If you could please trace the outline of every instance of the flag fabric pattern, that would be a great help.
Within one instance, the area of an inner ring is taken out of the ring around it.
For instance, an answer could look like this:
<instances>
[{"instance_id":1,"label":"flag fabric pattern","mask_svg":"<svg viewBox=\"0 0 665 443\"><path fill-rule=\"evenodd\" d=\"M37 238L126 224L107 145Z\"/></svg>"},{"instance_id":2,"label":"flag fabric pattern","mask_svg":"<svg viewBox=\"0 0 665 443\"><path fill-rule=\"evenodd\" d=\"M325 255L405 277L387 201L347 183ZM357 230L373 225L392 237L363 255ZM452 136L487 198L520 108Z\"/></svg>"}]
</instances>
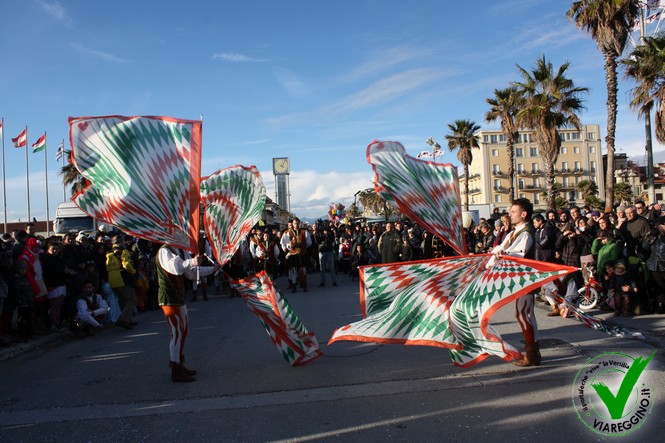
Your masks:
<instances>
[{"instance_id":1,"label":"flag fabric pattern","mask_svg":"<svg viewBox=\"0 0 665 443\"><path fill-rule=\"evenodd\" d=\"M399 209L413 221L439 237L460 254L467 253L462 228L462 217L459 194L459 186L456 168L450 164L444 164L416 159L406 154L404 147L399 142L388 142L374 141L367 147L367 160L371 164L375 174L375 190L388 201L395 202Z\"/></svg>"},{"instance_id":2,"label":"flag fabric pattern","mask_svg":"<svg viewBox=\"0 0 665 443\"><path fill-rule=\"evenodd\" d=\"M27 129L24 129L16 138L11 138L15 148L25 147L27 143Z\"/></svg>"},{"instance_id":3,"label":"flag fabric pattern","mask_svg":"<svg viewBox=\"0 0 665 443\"><path fill-rule=\"evenodd\" d=\"M470 367L493 355L508 361L522 358L522 354L509 344L503 341L500 335L490 324L491 317L499 308L534 290L544 284L570 272L576 272L576 268L505 256L488 268L492 255L476 255L415 262L408 262L362 267L360 271L362 320L337 329L331 338L330 343L341 340L435 346L447 348L455 365L463 367Z\"/></svg>"},{"instance_id":4,"label":"flag fabric pattern","mask_svg":"<svg viewBox=\"0 0 665 443\"><path fill-rule=\"evenodd\" d=\"M43 134L33 145L32 143L33 153L36 153L44 151L46 147L46 134Z\"/></svg>"},{"instance_id":5,"label":"flag fabric pattern","mask_svg":"<svg viewBox=\"0 0 665 443\"><path fill-rule=\"evenodd\" d=\"M198 252L201 152L201 121L183 120L166 117L139 117L105 116L101 117L81 117L69 119L73 163L78 170L91 184L72 199L81 209L97 219L116 226L130 235L188 250L194 253Z\"/></svg>"},{"instance_id":6,"label":"flag fabric pattern","mask_svg":"<svg viewBox=\"0 0 665 443\"><path fill-rule=\"evenodd\" d=\"M231 287L240 292L251 311L256 315L266 330L271 339L285 360L293 366L303 365L311 362L323 355L314 333L310 333L294 312L288 302L275 288L264 270L257 274L241 280L230 280Z\"/></svg>"},{"instance_id":7,"label":"flag fabric pattern","mask_svg":"<svg viewBox=\"0 0 665 443\"><path fill-rule=\"evenodd\" d=\"M64 142L61 142L56 152L55 158L57 162L58 161L65 155Z\"/></svg>"},{"instance_id":8,"label":"flag fabric pattern","mask_svg":"<svg viewBox=\"0 0 665 443\"><path fill-rule=\"evenodd\" d=\"M240 241L249 233L251 229L260 219L265 206L266 194L266 188L256 167L233 166L222 170L202 180L201 185L201 200L204 206L204 227L214 255L220 265L224 265L233 255L239 246Z\"/></svg>"}]
</instances>

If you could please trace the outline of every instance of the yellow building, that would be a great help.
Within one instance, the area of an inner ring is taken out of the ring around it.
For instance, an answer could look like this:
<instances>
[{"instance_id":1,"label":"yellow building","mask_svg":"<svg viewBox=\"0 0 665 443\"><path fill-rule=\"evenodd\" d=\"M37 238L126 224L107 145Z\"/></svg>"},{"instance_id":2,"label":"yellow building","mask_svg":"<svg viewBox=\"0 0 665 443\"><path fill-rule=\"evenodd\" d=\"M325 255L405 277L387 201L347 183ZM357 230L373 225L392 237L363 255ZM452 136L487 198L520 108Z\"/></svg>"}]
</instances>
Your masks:
<instances>
[{"instance_id":1,"label":"yellow building","mask_svg":"<svg viewBox=\"0 0 665 443\"><path fill-rule=\"evenodd\" d=\"M600 200L604 199L604 185L600 127L596 125L583 125L580 131L573 129L559 129L562 140L560 152L555 165L556 180L562 184L563 190L562 196L567 200L573 199L577 206L585 205L576 186L579 181L587 179L595 182L598 186ZM509 163L504 134L499 130L482 130L477 133L481 149L472 151L473 160L469 168L469 204L494 204L497 208L505 207L510 203L508 169ZM514 185L516 197L524 197L529 199L536 209L545 209L547 200L540 194L545 191L544 164L533 132L524 130L519 133L518 140L514 147L514 168L515 172ZM464 184L464 177L460 177L460 185L462 200L465 191Z\"/></svg>"}]
</instances>

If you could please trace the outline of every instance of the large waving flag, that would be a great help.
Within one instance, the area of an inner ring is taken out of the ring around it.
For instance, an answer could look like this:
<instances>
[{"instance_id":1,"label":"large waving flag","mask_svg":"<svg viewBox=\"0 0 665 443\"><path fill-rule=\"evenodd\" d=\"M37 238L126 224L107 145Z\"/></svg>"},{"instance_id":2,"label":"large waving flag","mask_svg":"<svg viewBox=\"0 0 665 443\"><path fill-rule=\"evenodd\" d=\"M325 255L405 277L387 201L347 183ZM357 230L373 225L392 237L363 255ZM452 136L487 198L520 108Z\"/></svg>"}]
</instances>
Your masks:
<instances>
[{"instance_id":1,"label":"large waving flag","mask_svg":"<svg viewBox=\"0 0 665 443\"><path fill-rule=\"evenodd\" d=\"M27 142L27 128L26 128L16 137L11 139L14 145L14 147L18 148L26 146Z\"/></svg>"},{"instance_id":2,"label":"large waving flag","mask_svg":"<svg viewBox=\"0 0 665 443\"><path fill-rule=\"evenodd\" d=\"M538 287L565 274L577 271L576 268L505 256L491 267L486 267L493 257L490 254L362 267L360 271L361 293L361 305L365 319L337 329L329 343L340 340L437 346L449 349L454 364L463 367L471 367L492 354L508 361L522 358L521 353L503 340L490 324L491 317L499 308L524 295L532 292Z\"/></svg>"},{"instance_id":3,"label":"large waving flag","mask_svg":"<svg viewBox=\"0 0 665 443\"><path fill-rule=\"evenodd\" d=\"M410 219L439 237L460 254L467 253L462 228L462 218L459 194L459 186L456 168L450 164L443 164L416 159L408 155L400 143L374 141L367 147L367 160L372 166L375 173L375 190L387 200L395 202L402 213L406 214Z\"/></svg>"},{"instance_id":4,"label":"large waving flag","mask_svg":"<svg viewBox=\"0 0 665 443\"><path fill-rule=\"evenodd\" d=\"M265 206L266 194L266 188L256 167L233 166L222 170L202 180L201 185L201 198L204 205L204 227L215 257L220 265L225 264L233 255L237 249L241 240L249 233L251 229L260 219Z\"/></svg>"},{"instance_id":5,"label":"large waving flag","mask_svg":"<svg viewBox=\"0 0 665 443\"><path fill-rule=\"evenodd\" d=\"M310 333L294 312L288 302L274 287L266 272L262 271L260 273L242 280L230 281L231 287L239 291L251 310L258 318L268 333L271 339L284 358L293 366L308 364L323 355L320 349L314 333Z\"/></svg>"},{"instance_id":6,"label":"large waving flag","mask_svg":"<svg viewBox=\"0 0 665 443\"><path fill-rule=\"evenodd\" d=\"M80 208L97 219L116 226L131 235L151 241L164 243L196 253L199 230L200 174L201 164L201 122L163 117L140 117L107 116L69 118L70 140L74 165L91 185L72 199Z\"/></svg>"}]
</instances>

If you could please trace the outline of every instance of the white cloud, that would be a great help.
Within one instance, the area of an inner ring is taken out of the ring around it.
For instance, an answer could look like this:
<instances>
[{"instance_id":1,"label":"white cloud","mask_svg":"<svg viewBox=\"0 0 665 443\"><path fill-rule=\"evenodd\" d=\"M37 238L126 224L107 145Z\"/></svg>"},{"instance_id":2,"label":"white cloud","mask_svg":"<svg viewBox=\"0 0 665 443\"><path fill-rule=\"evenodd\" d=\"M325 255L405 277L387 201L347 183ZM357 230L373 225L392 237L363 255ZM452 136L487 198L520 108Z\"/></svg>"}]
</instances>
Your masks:
<instances>
[{"instance_id":1,"label":"white cloud","mask_svg":"<svg viewBox=\"0 0 665 443\"><path fill-rule=\"evenodd\" d=\"M341 203L348 207L353 203L354 195L357 191L372 187L372 173L369 165L367 171L350 173L340 172L330 172L323 174L310 170L292 171L290 176L291 206L291 211L299 217L316 218L325 217L331 203ZM267 189L267 195L274 200L275 196L273 173L268 171L261 174Z\"/></svg>"},{"instance_id":2,"label":"white cloud","mask_svg":"<svg viewBox=\"0 0 665 443\"><path fill-rule=\"evenodd\" d=\"M310 94L310 90L306 83L299 78L292 72L284 68L277 68L273 71L277 81L287 92L292 97L302 97Z\"/></svg>"},{"instance_id":3,"label":"white cloud","mask_svg":"<svg viewBox=\"0 0 665 443\"><path fill-rule=\"evenodd\" d=\"M238 63L258 63L269 62L271 59L252 57L238 53L230 52L224 52L222 53L217 53L212 55L212 60L218 59L224 61Z\"/></svg>"},{"instance_id":4,"label":"white cloud","mask_svg":"<svg viewBox=\"0 0 665 443\"><path fill-rule=\"evenodd\" d=\"M75 50L80 53L84 55L99 59L105 61L115 63L129 63L129 60L121 58L115 55L109 53L98 51L85 47L82 43L78 42L70 42L70 46Z\"/></svg>"},{"instance_id":5,"label":"white cloud","mask_svg":"<svg viewBox=\"0 0 665 443\"><path fill-rule=\"evenodd\" d=\"M70 20L63 6L56 0L52 2L49 2L41 0L33 0L35 4L39 6L41 10L57 20L68 24Z\"/></svg>"}]
</instances>

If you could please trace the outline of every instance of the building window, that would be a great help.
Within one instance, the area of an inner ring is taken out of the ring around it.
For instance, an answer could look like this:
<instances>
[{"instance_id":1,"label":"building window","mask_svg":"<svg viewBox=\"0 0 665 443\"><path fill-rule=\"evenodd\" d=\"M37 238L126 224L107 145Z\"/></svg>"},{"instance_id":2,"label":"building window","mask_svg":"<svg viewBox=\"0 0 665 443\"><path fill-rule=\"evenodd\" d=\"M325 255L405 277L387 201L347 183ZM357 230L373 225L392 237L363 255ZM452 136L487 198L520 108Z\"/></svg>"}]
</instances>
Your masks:
<instances>
[{"instance_id":1,"label":"building window","mask_svg":"<svg viewBox=\"0 0 665 443\"><path fill-rule=\"evenodd\" d=\"M519 189L525 189L525 183L524 179L519 179L518 181L518 185Z\"/></svg>"},{"instance_id":2,"label":"building window","mask_svg":"<svg viewBox=\"0 0 665 443\"><path fill-rule=\"evenodd\" d=\"M535 193L534 195L534 199L533 203L536 204L540 204L540 195L539 193Z\"/></svg>"},{"instance_id":3,"label":"building window","mask_svg":"<svg viewBox=\"0 0 665 443\"><path fill-rule=\"evenodd\" d=\"M590 164L590 172L595 173L596 171L596 163L595 161L591 161Z\"/></svg>"},{"instance_id":4,"label":"building window","mask_svg":"<svg viewBox=\"0 0 665 443\"><path fill-rule=\"evenodd\" d=\"M580 148L576 146L574 147L573 148L573 153L575 154L579 154L580 152Z\"/></svg>"},{"instance_id":5,"label":"building window","mask_svg":"<svg viewBox=\"0 0 665 443\"><path fill-rule=\"evenodd\" d=\"M495 179L494 182L494 189L497 190L501 187L501 180L499 179Z\"/></svg>"},{"instance_id":6,"label":"building window","mask_svg":"<svg viewBox=\"0 0 665 443\"><path fill-rule=\"evenodd\" d=\"M539 168L538 167L538 163L532 163L532 167L531 170L533 173L537 173Z\"/></svg>"},{"instance_id":7,"label":"building window","mask_svg":"<svg viewBox=\"0 0 665 443\"><path fill-rule=\"evenodd\" d=\"M493 164L492 166L493 170L493 174L494 172L495 174L500 172L500 169L499 164Z\"/></svg>"},{"instance_id":8,"label":"building window","mask_svg":"<svg viewBox=\"0 0 665 443\"><path fill-rule=\"evenodd\" d=\"M499 142L504 143L505 143L506 139L505 135L501 134L500 136L499 134Z\"/></svg>"},{"instance_id":9,"label":"building window","mask_svg":"<svg viewBox=\"0 0 665 443\"><path fill-rule=\"evenodd\" d=\"M530 156L533 157L537 157L538 155L538 151L536 147L530 147Z\"/></svg>"},{"instance_id":10,"label":"building window","mask_svg":"<svg viewBox=\"0 0 665 443\"><path fill-rule=\"evenodd\" d=\"M540 188L540 182L539 178L535 178L533 181L534 188Z\"/></svg>"},{"instance_id":11,"label":"building window","mask_svg":"<svg viewBox=\"0 0 665 443\"><path fill-rule=\"evenodd\" d=\"M589 153L591 154L595 154L595 147L593 146L589 146Z\"/></svg>"},{"instance_id":12,"label":"building window","mask_svg":"<svg viewBox=\"0 0 665 443\"><path fill-rule=\"evenodd\" d=\"M501 195L497 194L494 197L494 202L496 203L500 203L502 202L501 197Z\"/></svg>"},{"instance_id":13,"label":"building window","mask_svg":"<svg viewBox=\"0 0 665 443\"><path fill-rule=\"evenodd\" d=\"M569 178L567 177L563 177L563 183L562 183L564 188L569 187Z\"/></svg>"},{"instance_id":14,"label":"building window","mask_svg":"<svg viewBox=\"0 0 665 443\"><path fill-rule=\"evenodd\" d=\"M489 143L489 137L486 133L484 136L483 134L483 139L484 143Z\"/></svg>"},{"instance_id":15,"label":"building window","mask_svg":"<svg viewBox=\"0 0 665 443\"><path fill-rule=\"evenodd\" d=\"M493 157L497 157L499 156L499 152L498 149L492 149L492 155Z\"/></svg>"},{"instance_id":16,"label":"building window","mask_svg":"<svg viewBox=\"0 0 665 443\"><path fill-rule=\"evenodd\" d=\"M522 148L516 148L515 151L515 156L518 157L524 157L524 149Z\"/></svg>"},{"instance_id":17,"label":"building window","mask_svg":"<svg viewBox=\"0 0 665 443\"><path fill-rule=\"evenodd\" d=\"M580 134L579 132L575 132L571 134L571 139L574 140L579 140L580 138Z\"/></svg>"},{"instance_id":18,"label":"building window","mask_svg":"<svg viewBox=\"0 0 665 443\"><path fill-rule=\"evenodd\" d=\"M490 135L490 143L494 143L493 144L497 143L497 136L495 133L494 135Z\"/></svg>"},{"instance_id":19,"label":"building window","mask_svg":"<svg viewBox=\"0 0 665 443\"><path fill-rule=\"evenodd\" d=\"M574 164L575 171L579 172L580 170L581 172L581 162L577 161L575 161Z\"/></svg>"},{"instance_id":20,"label":"building window","mask_svg":"<svg viewBox=\"0 0 665 443\"><path fill-rule=\"evenodd\" d=\"M568 172L569 168L568 167L568 162L562 162L562 167L561 167L562 172Z\"/></svg>"},{"instance_id":21,"label":"building window","mask_svg":"<svg viewBox=\"0 0 665 443\"><path fill-rule=\"evenodd\" d=\"M590 140L595 140L595 133L593 133L589 132L588 134L587 132L587 138Z\"/></svg>"},{"instance_id":22,"label":"building window","mask_svg":"<svg viewBox=\"0 0 665 443\"><path fill-rule=\"evenodd\" d=\"M567 152L567 151L566 147L563 147L563 145L560 149L560 154L566 154Z\"/></svg>"}]
</instances>

